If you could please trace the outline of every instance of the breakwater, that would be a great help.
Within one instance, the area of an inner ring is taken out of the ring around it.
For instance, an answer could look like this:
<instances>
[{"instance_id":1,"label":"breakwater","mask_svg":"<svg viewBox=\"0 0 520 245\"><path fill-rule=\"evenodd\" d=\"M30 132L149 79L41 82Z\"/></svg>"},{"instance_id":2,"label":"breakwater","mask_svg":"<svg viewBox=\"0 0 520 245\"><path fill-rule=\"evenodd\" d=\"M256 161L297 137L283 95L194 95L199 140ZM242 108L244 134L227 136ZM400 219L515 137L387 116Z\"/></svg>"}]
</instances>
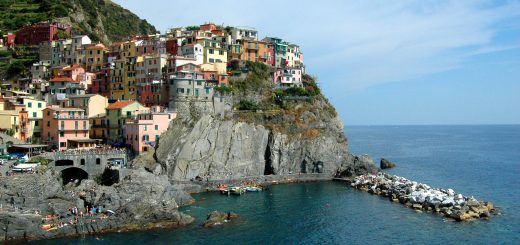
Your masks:
<instances>
[{"instance_id":1,"label":"breakwater","mask_svg":"<svg viewBox=\"0 0 520 245\"><path fill-rule=\"evenodd\" d=\"M426 184L415 182L402 177L380 172L376 175L371 174L361 175L356 177L350 181L350 185L355 188L372 194L387 197L394 202L398 202L410 208L420 211L425 211L432 212L457 221L466 221L492 217L490 216L496 212L496 210L491 202L485 202L479 201L473 197L468 197L449 189L433 188Z\"/></svg>"}]
</instances>

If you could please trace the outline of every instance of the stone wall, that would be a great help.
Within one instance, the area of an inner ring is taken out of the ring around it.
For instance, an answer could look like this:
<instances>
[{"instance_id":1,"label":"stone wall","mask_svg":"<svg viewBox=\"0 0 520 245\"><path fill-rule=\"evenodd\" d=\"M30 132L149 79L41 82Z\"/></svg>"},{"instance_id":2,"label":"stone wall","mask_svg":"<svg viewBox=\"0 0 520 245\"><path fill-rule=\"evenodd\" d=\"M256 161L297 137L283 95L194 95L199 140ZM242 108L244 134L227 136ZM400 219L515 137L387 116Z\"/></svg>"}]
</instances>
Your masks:
<instances>
[{"instance_id":1,"label":"stone wall","mask_svg":"<svg viewBox=\"0 0 520 245\"><path fill-rule=\"evenodd\" d=\"M103 153L94 153L90 152L82 153L65 153L59 152L53 153L49 153L45 155L46 158L52 160L51 166L57 171L62 171L72 167L81 169L88 173L90 179L92 179L94 176L102 174L109 163L112 159L123 159L123 164L127 164L127 157L125 152L117 151L113 152ZM72 165L56 166L56 164L66 160L70 160L74 163Z\"/></svg>"}]
</instances>

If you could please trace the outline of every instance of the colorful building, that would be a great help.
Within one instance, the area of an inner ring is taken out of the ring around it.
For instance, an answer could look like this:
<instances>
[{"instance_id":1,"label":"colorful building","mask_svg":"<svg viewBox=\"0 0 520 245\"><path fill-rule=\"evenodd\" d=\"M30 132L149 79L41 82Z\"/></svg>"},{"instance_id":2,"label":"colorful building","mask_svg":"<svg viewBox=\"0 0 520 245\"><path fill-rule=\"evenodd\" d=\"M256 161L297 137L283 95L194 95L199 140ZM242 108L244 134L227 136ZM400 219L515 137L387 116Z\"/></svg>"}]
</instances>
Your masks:
<instances>
[{"instance_id":1,"label":"colorful building","mask_svg":"<svg viewBox=\"0 0 520 245\"><path fill-rule=\"evenodd\" d=\"M161 134L168 129L170 121L176 117L176 113L166 111L160 107L153 107L150 112L137 115L135 119L127 121L125 125L125 139L127 144L136 152L144 152L148 151L155 146L159 139Z\"/></svg>"},{"instance_id":2,"label":"colorful building","mask_svg":"<svg viewBox=\"0 0 520 245\"><path fill-rule=\"evenodd\" d=\"M203 51L203 63L227 63L227 52L226 48L221 44L223 43L210 39L205 39L203 43L204 48Z\"/></svg>"},{"instance_id":3,"label":"colorful building","mask_svg":"<svg viewBox=\"0 0 520 245\"><path fill-rule=\"evenodd\" d=\"M57 23L41 22L28 26L24 27L16 33L15 43L25 45L38 45L42 42L47 41L58 40L60 32L66 35L70 36L70 25L67 24Z\"/></svg>"},{"instance_id":4,"label":"colorful building","mask_svg":"<svg viewBox=\"0 0 520 245\"><path fill-rule=\"evenodd\" d=\"M107 60L107 56L108 50L103 44L99 43L98 44L87 46L85 49L85 62L86 64L85 69L90 72L100 72Z\"/></svg>"},{"instance_id":5,"label":"colorful building","mask_svg":"<svg viewBox=\"0 0 520 245\"><path fill-rule=\"evenodd\" d=\"M104 114L108 105L108 98L98 94L85 94L83 95L74 95L68 96L68 107L75 108L79 108L85 110L86 114L89 118L96 117L101 114Z\"/></svg>"},{"instance_id":6,"label":"colorful building","mask_svg":"<svg viewBox=\"0 0 520 245\"><path fill-rule=\"evenodd\" d=\"M55 106L44 108L43 113L43 126L42 135L43 143L47 144L50 148L61 150L71 148L89 148L94 147L96 142L89 139L89 120L83 109L77 108L62 108Z\"/></svg>"},{"instance_id":7,"label":"colorful building","mask_svg":"<svg viewBox=\"0 0 520 245\"><path fill-rule=\"evenodd\" d=\"M283 87L303 87L302 78L304 72L303 68L294 68L288 67L284 69L278 69L274 72L273 76L273 80L276 85Z\"/></svg>"},{"instance_id":8,"label":"colorful building","mask_svg":"<svg viewBox=\"0 0 520 245\"><path fill-rule=\"evenodd\" d=\"M43 109L47 107L47 103L45 101L28 98L19 98L18 100L23 104L27 112L28 126L28 139L33 143L37 142L41 142L42 127L43 119Z\"/></svg>"},{"instance_id":9,"label":"colorful building","mask_svg":"<svg viewBox=\"0 0 520 245\"><path fill-rule=\"evenodd\" d=\"M106 133L107 139L107 143L112 144L124 144L125 128L124 126L127 120L133 119L137 115L148 111L148 109L139 103L135 101L130 101L118 101L110 105L106 109L106 123L107 129Z\"/></svg>"}]
</instances>

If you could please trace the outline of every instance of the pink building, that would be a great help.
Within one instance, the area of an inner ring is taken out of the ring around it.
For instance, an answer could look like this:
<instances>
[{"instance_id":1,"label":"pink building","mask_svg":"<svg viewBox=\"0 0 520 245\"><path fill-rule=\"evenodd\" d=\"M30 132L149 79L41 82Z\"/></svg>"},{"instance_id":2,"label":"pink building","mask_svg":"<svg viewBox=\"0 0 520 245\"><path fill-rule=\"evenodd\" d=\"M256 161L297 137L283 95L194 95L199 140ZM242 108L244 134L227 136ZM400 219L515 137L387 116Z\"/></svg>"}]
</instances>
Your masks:
<instances>
[{"instance_id":1,"label":"pink building","mask_svg":"<svg viewBox=\"0 0 520 245\"><path fill-rule=\"evenodd\" d=\"M278 69L274 72L273 76L273 80L276 85L283 87L303 87L302 78L304 71L302 68L286 68L284 69Z\"/></svg>"},{"instance_id":2,"label":"pink building","mask_svg":"<svg viewBox=\"0 0 520 245\"><path fill-rule=\"evenodd\" d=\"M170 121L176 117L176 113L166 111L160 106L151 107L150 112L137 115L136 120L129 121L125 124L126 130L126 143L131 146L134 151L139 153L147 151L154 147L160 136L168 128Z\"/></svg>"},{"instance_id":3,"label":"pink building","mask_svg":"<svg viewBox=\"0 0 520 245\"><path fill-rule=\"evenodd\" d=\"M89 123L88 116L86 115L84 110L77 108L62 108L55 106L50 106L43 110L42 140L51 148L61 150L71 148L90 148L95 147L96 140L89 139Z\"/></svg>"}]
</instances>

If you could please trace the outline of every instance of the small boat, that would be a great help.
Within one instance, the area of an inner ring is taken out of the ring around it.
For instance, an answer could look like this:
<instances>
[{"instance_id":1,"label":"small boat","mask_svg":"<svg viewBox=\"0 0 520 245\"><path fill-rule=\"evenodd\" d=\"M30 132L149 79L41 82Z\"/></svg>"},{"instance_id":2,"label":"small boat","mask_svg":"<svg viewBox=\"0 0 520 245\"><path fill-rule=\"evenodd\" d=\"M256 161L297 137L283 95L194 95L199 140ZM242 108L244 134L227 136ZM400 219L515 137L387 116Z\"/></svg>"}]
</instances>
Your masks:
<instances>
[{"instance_id":1,"label":"small boat","mask_svg":"<svg viewBox=\"0 0 520 245\"><path fill-rule=\"evenodd\" d=\"M245 193L245 189L241 187L231 187L229 191L232 195L241 195Z\"/></svg>"},{"instance_id":2,"label":"small boat","mask_svg":"<svg viewBox=\"0 0 520 245\"><path fill-rule=\"evenodd\" d=\"M223 189L219 190L221 194L225 195L229 195L230 194L230 190L228 189Z\"/></svg>"},{"instance_id":3,"label":"small boat","mask_svg":"<svg viewBox=\"0 0 520 245\"><path fill-rule=\"evenodd\" d=\"M258 192L262 191L262 188L254 186L249 186L245 188L245 191L248 192Z\"/></svg>"}]
</instances>

